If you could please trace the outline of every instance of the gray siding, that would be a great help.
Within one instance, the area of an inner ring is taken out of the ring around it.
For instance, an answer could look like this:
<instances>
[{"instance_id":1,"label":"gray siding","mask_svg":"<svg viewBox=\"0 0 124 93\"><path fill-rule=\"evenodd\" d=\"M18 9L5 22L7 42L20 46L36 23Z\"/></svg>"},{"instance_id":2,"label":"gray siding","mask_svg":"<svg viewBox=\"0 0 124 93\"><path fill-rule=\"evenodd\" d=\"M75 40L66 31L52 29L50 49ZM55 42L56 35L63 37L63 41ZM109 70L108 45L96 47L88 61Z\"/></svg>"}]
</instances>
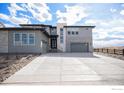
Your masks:
<instances>
[{"instance_id":1,"label":"gray siding","mask_svg":"<svg viewBox=\"0 0 124 93\"><path fill-rule=\"evenodd\" d=\"M40 31L10 31L8 36L9 42L9 48L8 49L9 53L43 53L47 52L47 49L49 48L45 48L49 46L47 45L48 41L48 38ZM35 33L35 45L31 45L19 46L14 46L13 35L15 32L28 33ZM41 43L42 41L45 42L46 46L45 44L46 47L44 47L44 43L43 42L41 47Z\"/></svg>"},{"instance_id":2,"label":"gray siding","mask_svg":"<svg viewBox=\"0 0 124 93\"><path fill-rule=\"evenodd\" d=\"M0 31L0 53L8 53L8 31Z\"/></svg>"}]
</instances>

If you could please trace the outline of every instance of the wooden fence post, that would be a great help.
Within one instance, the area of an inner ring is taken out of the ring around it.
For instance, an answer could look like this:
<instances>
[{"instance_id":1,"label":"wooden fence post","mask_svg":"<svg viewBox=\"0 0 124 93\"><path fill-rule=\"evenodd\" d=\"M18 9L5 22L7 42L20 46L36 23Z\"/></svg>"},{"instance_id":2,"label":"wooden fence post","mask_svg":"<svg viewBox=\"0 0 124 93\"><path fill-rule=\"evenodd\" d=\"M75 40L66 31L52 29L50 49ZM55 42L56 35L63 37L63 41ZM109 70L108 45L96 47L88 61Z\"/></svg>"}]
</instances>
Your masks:
<instances>
[{"instance_id":1,"label":"wooden fence post","mask_svg":"<svg viewBox=\"0 0 124 93\"><path fill-rule=\"evenodd\" d=\"M117 54L115 52L115 48L114 50L114 54Z\"/></svg>"},{"instance_id":2,"label":"wooden fence post","mask_svg":"<svg viewBox=\"0 0 124 93\"><path fill-rule=\"evenodd\" d=\"M108 50L107 48L107 52L108 54Z\"/></svg>"},{"instance_id":3,"label":"wooden fence post","mask_svg":"<svg viewBox=\"0 0 124 93\"><path fill-rule=\"evenodd\" d=\"M124 55L124 48L123 50L123 57Z\"/></svg>"}]
</instances>

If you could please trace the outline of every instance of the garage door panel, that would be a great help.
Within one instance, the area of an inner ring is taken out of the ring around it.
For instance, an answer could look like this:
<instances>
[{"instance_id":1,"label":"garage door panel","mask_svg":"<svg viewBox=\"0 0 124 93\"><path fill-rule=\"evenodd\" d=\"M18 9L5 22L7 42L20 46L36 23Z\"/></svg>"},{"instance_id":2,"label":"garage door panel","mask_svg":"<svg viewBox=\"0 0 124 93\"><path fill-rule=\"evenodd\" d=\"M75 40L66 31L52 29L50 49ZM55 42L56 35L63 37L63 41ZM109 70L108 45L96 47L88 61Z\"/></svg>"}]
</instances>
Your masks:
<instances>
[{"instance_id":1,"label":"garage door panel","mask_svg":"<svg viewBox=\"0 0 124 93\"><path fill-rule=\"evenodd\" d=\"M71 52L88 52L88 44L86 43L71 43Z\"/></svg>"}]
</instances>

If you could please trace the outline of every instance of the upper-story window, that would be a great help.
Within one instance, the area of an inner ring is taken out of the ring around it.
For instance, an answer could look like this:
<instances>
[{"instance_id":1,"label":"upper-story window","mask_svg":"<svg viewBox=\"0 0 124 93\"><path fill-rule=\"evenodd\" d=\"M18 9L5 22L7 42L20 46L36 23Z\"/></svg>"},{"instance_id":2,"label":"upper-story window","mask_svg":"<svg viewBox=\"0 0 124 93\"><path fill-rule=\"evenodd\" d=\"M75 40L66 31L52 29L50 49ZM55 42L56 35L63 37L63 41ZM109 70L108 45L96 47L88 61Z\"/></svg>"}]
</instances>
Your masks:
<instances>
[{"instance_id":1,"label":"upper-story window","mask_svg":"<svg viewBox=\"0 0 124 93\"><path fill-rule=\"evenodd\" d=\"M88 28L85 29L88 30Z\"/></svg>"},{"instance_id":2,"label":"upper-story window","mask_svg":"<svg viewBox=\"0 0 124 93\"><path fill-rule=\"evenodd\" d=\"M60 36L60 43L63 43L63 36Z\"/></svg>"},{"instance_id":3,"label":"upper-story window","mask_svg":"<svg viewBox=\"0 0 124 93\"><path fill-rule=\"evenodd\" d=\"M60 43L63 43L64 39L63 41L63 28L60 28Z\"/></svg>"},{"instance_id":4,"label":"upper-story window","mask_svg":"<svg viewBox=\"0 0 124 93\"><path fill-rule=\"evenodd\" d=\"M78 32L76 32L76 35L78 35Z\"/></svg>"},{"instance_id":5,"label":"upper-story window","mask_svg":"<svg viewBox=\"0 0 124 93\"><path fill-rule=\"evenodd\" d=\"M72 35L74 35L74 31L72 31Z\"/></svg>"},{"instance_id":6,"label":"upper-story window","mask_svg":"<svg viewBox=\"0 0 124 93\"><path fill-rule=\"evenodd\" d=\"M70 35L70 31L68 31L68 35Z\"/></svg>"},{"instance_id":7,"label":"upper-story window","mask_svg":"<svg viewBox=\"0 0 124 93\"><path fill-rule=\"evenodd\" d=\"M63 28L60 28L60 35L63 35Z\"/></svg>"},{"instance_id":8,"label":"upper-story window","mask_svg":"<svg viewBox=\"0 0 124 93\"><path fill-rule=\"evenodd\" d=\"M20 33L16 32L15 34L14 32L14 38L13 36L14 40L13 38L14 45L20 45L18 46L29 45L34 45L35 43L35 33Z\"/></svg>"}]
</instances>

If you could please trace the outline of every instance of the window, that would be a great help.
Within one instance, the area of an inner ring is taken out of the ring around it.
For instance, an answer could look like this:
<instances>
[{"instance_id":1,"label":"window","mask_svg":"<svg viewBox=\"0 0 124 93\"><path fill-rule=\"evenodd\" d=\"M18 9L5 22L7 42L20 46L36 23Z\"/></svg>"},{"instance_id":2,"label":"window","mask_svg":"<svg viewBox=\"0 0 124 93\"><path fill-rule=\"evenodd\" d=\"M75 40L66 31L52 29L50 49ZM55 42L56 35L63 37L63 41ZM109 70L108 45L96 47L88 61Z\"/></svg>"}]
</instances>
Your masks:
<instances>
[{"instance_id":1,"label":"window","mask_svg":"<svg viewBox=\"0 0 124 93\"><path fill-rule=\"evenodd\" d=\"M20 41L20 34L15 34L15 41Z\"/></svg>"},{"instance_id":2,"label":"window","mask_svg":"<svg viewBox=\"0 0 124 93\"><path fill-rule=\"evenodd\" d=\"M68 31L68 35L70 35L70 31Z\"/></svg>"},{"instance_id":3,"label":"window","mask_svg":"<svg viewBox=\"0 0 124 93\"><path fill-rule=\"evenodd\" d=\"M14 41L13 39L14 45L21 45L19 46L27 45L31 45L35 44L35 34L33 33L14 33Z\"/></svg>"},{"instance_id":4,"label":"window","mask_svg":"<svg viewBox=\"0 0 124 93\"><path fill-rule=\"evenodd\" d=\"M63 43L63 36L60 36L60 43Z\"/></svg>"},{"instance_id":5,"label":"window","mask_svg":"<svg viewBox=\"0 0 124 93\"><path fill-rule=\"evenodd\" d=\"M74 32L72 30L72 35L74 35Z\"/></svg>"},{"instance_id":6,"label":"window","mask_svg":"<svg viewBox=\"0 0 124 93\"><path fill-rule=\"evenodd\" d=\"M18 33L14 33L14 44L17 45L21 45L21 35Z\"/></svg>"},{"instance_id":7,"label":"window","mask_svg":"<svg viewBox=\"0 0 124 93\"><path fill-rule=\"evenodd\" d=\"M63 28L60 28L60 43L63 43Z\"/></svg>"},{"instance_id":8,"label":"window","mask_svg":"<svg viewBox=\"0 0 124 93\"><path fill-rule=\"evenodd\" d=\"M63 28L60 28L60 35L63 35Z\"/></svg>"},{"instance_id":9,"label":"window","mask_svg":"<svg viewBox=\"0 0 124 93\"><path fill-rule=\"evenodd\" d=\"M88 30L88 28L85 29Z\"/></svg>"},{"instance_id":10,"label":"window","mask_svg":"<svg viewBox=\"0 0 124 93\"><path fill-rule=\"evenodd\" d=\"M28 34L22 34L22 44L28 44Z\"/></svg>"},{"instance_id":11,"label":"window","mask_svg":"<svg viewBox=\"0 0 124 93\"><path fill-rule=\"evenodd\" d=\"M35 43L35 39L34 34L29 34L29 44L34 44Z\"/></svg>"},{"instance_id":12,"label":"window","mask_svg":"<svg viewBox=\"0 0 124 93\"><path fill-rule=\"evenodd\" d=\"M76 32L76 35L78 35L78 32Z\"/></svg>"}]
</instances>

